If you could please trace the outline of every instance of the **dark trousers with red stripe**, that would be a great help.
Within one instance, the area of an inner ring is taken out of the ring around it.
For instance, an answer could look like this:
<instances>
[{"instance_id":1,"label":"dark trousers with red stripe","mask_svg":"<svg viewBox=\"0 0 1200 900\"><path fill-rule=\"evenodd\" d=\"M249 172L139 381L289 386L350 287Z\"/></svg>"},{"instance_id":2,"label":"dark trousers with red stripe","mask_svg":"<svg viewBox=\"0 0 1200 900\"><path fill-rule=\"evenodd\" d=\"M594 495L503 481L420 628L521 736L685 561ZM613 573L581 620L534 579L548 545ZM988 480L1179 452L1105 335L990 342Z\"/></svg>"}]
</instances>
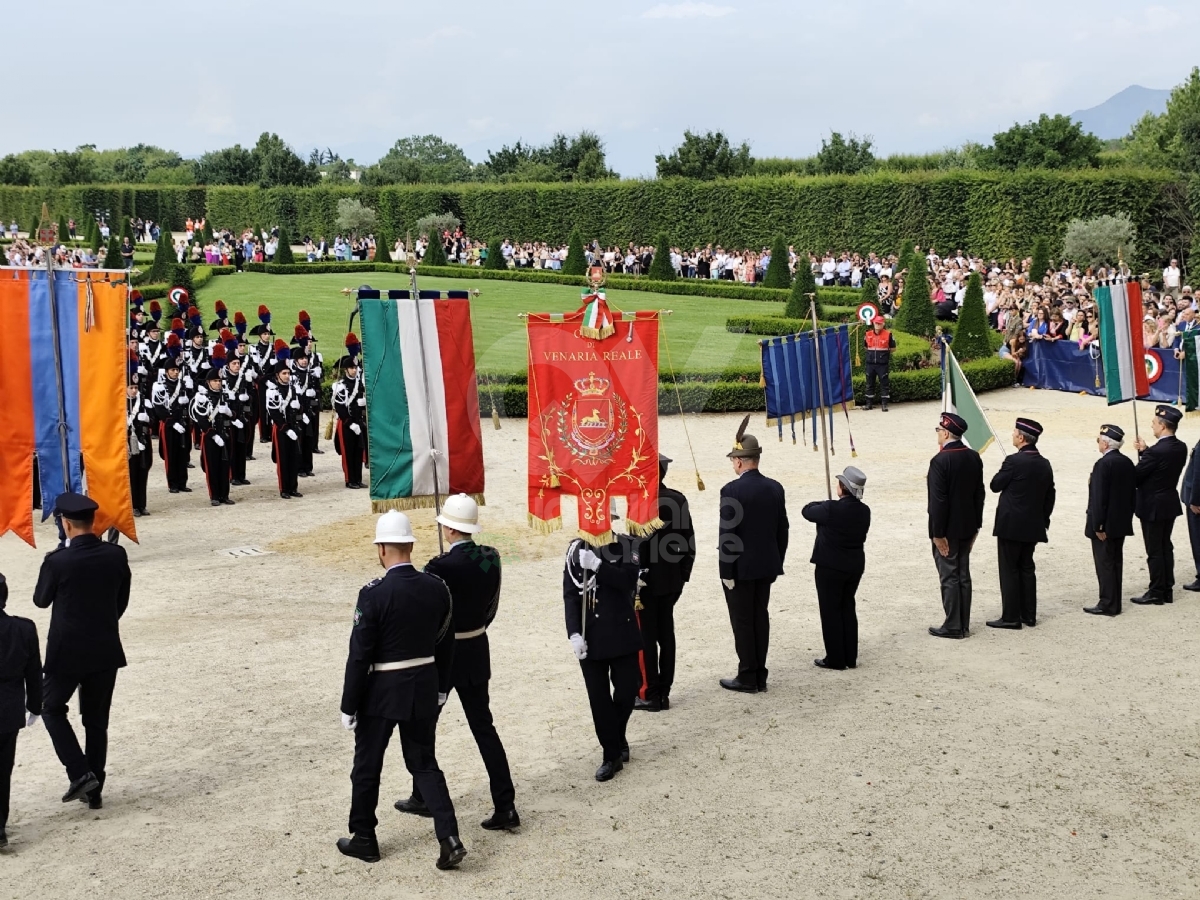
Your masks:
<instances>
[{"instance_id":1,"label":"dark trousers with red stripe","mask_svg":"<svg viewBox=\"0 0 1200 900\"><path fill-rule=\"evenodd\" d=\"M147 487L149 471L152 464L149 447L128 458L128 464L131 489L132 508L139 510L145 510L147 503Z\"/></svg>"},{"instance_id":2,"label":"dark trousers with red stripe","mask_svg":"<svg viewBox=\"0 0 1200 900\"><path fill-rule=\"evenodd\" d=\"M201 444L201 465L205 474L210 500L222 501L229 499L230 477L229 446L233 441L223 438L226 447L219 447L214 439L218 436L214 429L203 432Z\"/></svg>"},{"instance_id":3,"label":"dark trousers with red stripe","mask_svg":"<svg viewBox=\"0 0 1200 900\"><path fill-rule=\"evenodd\" d=\"M611 659L598 660L588 657L579 661L588 695L596 734L603 751L603 758L608 761L620 761L622 752L628 749L626 730L629 719L632 713L640 682L640 673L637 654L633 653Z\"/></svg>"},{"instance_id":4,"label":"dark trousers with red stripe","mask_svg":"<svg viewBox=\"0 0 1200 900\"><path fill-rule=\"evenodd\" d=\"M228 447L230 464L230 476L233 481L245 481L246 459L248 446L244 435L248 432L253 440L253 429L244 428L231 430Z\"/></svg>"},{"instance_id":5,"label":"dark trousers with red stripe","mask_svg":"<svg viewBox=\"0 0 1200 900\"><path fill-rule=\"evenodd\" d=\"M674 677L676 664L676 646L673 610L682 592L675 592L670 594L641 596L643 608L638 614L643 640L641 698L647 700L659 699L669 696Z\"/></svg>"},{"instance_id":6,"label":"dark trousers with red stripe","mask_svg":"<svg viewBox=\"0 0 1200 900\"><path fill-rule=\"evenodd\" d=\"M278 485L280 493L291 494L296 493L298 489L299 451L299 442L287 436L287 429L273 426L273 439L272 455L276 464Z\"/></svg>"},{"instance_id":7,"label":"dark trousers with red stripe","mask_svg":"<svg viewBox=\"0 0 1200 900\"><path fill-rule=\"evenodd\" d=\"M339 418L337 425L338 448L341 456L344 480L347 485L362 482L363 463L365 458L364 443L361 436L354 433L350 428L348 423Z\"/></svg>"},{"instance_id":8,"label":"dark trousers with red stripe","mask_svg":"<svg viewBox=\"0 0 1200 900\"><path fill-rule=\"evenodd\" d=\"M190 444L188 433L179 434L168 420L159 425L160 455L164 461L167 484L168 488L177 490L187 486L187 468Z\"/></svg>"},{"instance_id":9,"label":"dark trousers with red stripe","mask_svg":"<svg viewBox=\"0 0 1200 900\"><path fill-rule=\"evenodd\" d=\"M269 412L266 406L267 379L264 375L256 384L259 440L264 443L271 440L272 425Z\"/></svg>"}]
</instances>

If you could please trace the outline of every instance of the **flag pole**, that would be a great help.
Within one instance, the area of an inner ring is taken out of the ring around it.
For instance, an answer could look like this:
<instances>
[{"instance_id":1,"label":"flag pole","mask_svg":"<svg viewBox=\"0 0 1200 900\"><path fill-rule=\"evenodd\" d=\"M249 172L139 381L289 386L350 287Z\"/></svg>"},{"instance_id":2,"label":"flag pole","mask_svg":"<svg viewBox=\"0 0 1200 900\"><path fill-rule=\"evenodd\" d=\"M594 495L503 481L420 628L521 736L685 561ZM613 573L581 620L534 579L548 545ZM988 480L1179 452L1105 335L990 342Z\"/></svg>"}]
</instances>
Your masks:
<instances>
[{"instance_id":1,"label":"flag pole","mask_svg":"<svg viewBox=\"0 0 1200 900\"><path fill-rule=\"evenodd\" d=\"M829 457L829 448L825 418L820 412L825 406L817 314L815 303L815 295L809 293L810 303L810 312L813 322L814 356L816 362L818 395L819 406L817 412L821 427L825 474L827 489L827 497L832 500L832 494Z\"/></svg>"},{"instance_id":2,"label":"flag pole","mask_svg":"<svg viewBox=\"0 0 1200 900\"><path fill-rule=\"evenodd\" d=\"M433 473L433 486L435 505L435 514L440 517L440 495L438 481L437 450L434 439L432 401L428 381L428 368L420 309L420 297L417 281L417 273L415 265L409 270L413 299L415 304L418 339L421 353L422 369L422 385L426 400L427 420L429 424L430 456ZM440 525L437 529L439 554L444 553L443 538Z\"/></svg>"}]
</instances>

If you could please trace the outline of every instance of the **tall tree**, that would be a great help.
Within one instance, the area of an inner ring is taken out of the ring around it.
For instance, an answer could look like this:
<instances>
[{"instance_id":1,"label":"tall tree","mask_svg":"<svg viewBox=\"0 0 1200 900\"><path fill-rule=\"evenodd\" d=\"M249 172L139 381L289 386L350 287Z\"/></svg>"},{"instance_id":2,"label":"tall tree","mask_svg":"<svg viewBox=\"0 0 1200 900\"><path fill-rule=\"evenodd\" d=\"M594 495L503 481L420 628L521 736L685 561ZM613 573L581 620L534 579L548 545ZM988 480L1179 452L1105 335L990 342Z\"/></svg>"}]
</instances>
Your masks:
<instances>
[{"instance_id":1,"label":"tall tree","mask_svg":"<svg viewBox=\"0 0 1200 900\"><path fill-rule=\"evenodd\" d=\"M1193 67L1188 77L1172 91L1164 114L1147 113L1133 128L1123 143L1131 162L1147 166L1181 169L1190 172L1200 172L1200 67Z\"/></svg>"},{"instance_id":2,"label":"tall tree","mask_svg":"<svg viewBox=\"0 0 1200 900\"><path fill-rule=\"evenodd\" d=\"M935 335L936 323L932 304L926 265L922 259L918 265L919 254L914 252L911 257L904 283L902 297L902 304L895 318L897 330L931 339Z\"/></svg>"},{"instance_id":3,"label":"tall tree","mask_svg":"<svg viewBox=\"0 0 1200 900\"><path fill-rule=\"evenodd\" d=\"M810 299L816 302L818 319L823 313L814 276L812 272L812 262L807 253L802 253L797 261L795 276L785 311L785 316L789 318L802 319L808 316L810 312Z\"/></svg>"},{"instance_id":4,"label":"tall tree","mask_svg":"<svg viewBox=\"0 0 1200 900\"><path fill-rule=\"evenodd\" d=\"M658 178L679 177L707 180L749 174L753 166L749 145L743 142L736 150L722 132L708 132L702 136L685 130L683 142L668 155L655 155Z\"/></svg>"},{"instance_id":5,"label":"tall tree","mask_svg":"<svg viewBox=\"0 0 1200 900\"><path fill-rule=\"evenodd\" d=\"M447 266L448 262L442 242L441 232L435 229L429 232L427 248L422 263L427 266Z\"/></svg>"},{"instance_id":6,"label":"tall tree","mask_svg":"<svg viewBox=\"0 0 1200 900\"><path fill-rule=\"evenodd\" d=\"M444 140L437 135L427 134L398 139L374 167L368 170L368 183L378 184L415 183L449 183L467 181L472 173L472 164L460 147Z\"/></svg>"},{"instance_id":7,"label":"tall tree","mask_svg":"<svg viewBox=\"0 0 1200 900\"><path fill-rule=\"evenodd\" d=\"M587 261L581 233L577 226L571 230L568 242L568 256L562 267L563 274L581 276L587 274Z\"/></svg>"},{"instance_id":8,"label":"tall tree","mask_svg":"<svg viewBox=\"0 0 1200 900\"><path fill-rule=\"evenodd\" d=\"M280 186L310 186L316 184L320 177L315 167L304 161L277 134L263 132L251 152L258 186L266 188Z\"/></svg>"},{"instance_id":9,"label":"tall tree","mask_svg":"<svg viewBox=\"0 0 1200 900\"><path fill-rule=\"evenodd\" d=\"M872 140L869 136L860 140L852 133L847 140L841 133L833 131L828 142L822 139L822 146L815 159L817 174L830 175L854 175L869 169L876 163L872 150Z\"/></svg>"},{"instance_id":10,"label":"tall tree","mask_svg":"<svg viewBox=\"0 0 1200 900\"><path fill-rule=\"evenodd\" d=\"M787 289L791 286L792 278L790 270L789 250L784 239L781 235L776 237L773 243L767 269L764 275L763 287Z\"/></svg>"},{"instance_id":11,"label":"tall tree","mask_svg":"<svg viewBox=\"0 0 1200 900\"><path fill-rule=\"evenodd\" d=\"M992 146L983 152L984 164L990 168L1012 171L1020 169L1068 169L1097 167L1103 144L1096 136L1083 131L1082 126L1065 115L1049 116L1043 113L1037 120L1022 124L1016 124L1006 131L994 134Z\"/></svg>"},{"instance_id":12,"label":"tall tree","mask_svg":"<svg viewBox=\"0 0 1200 900\"><path fill-rule=\"evenodd\" d=\"M60 214L57 225L57 237L59 242L66 243L71 239L66 216Z\"/></svg>"},{"instance_id":13,"label":"tall tree","mask_svg":"<svg viewBox=\"0 0 1200 900\"><path fill-rule=\"evenodd\" d=\"M1050 264L1048 241L1042 236L1038 236L1035 241L1032 254L1029 276L1032 284L1040 286Z\"/></svg>"},{"instance_id":14,"label":"tall tree","mask_svg":"<svg viewBox=\"0 0 1200 900\"><path fill-rule=\"evenodd\" d=\"M111 231L104 263L104 269L115 270L119 270L124 268L124 263L120 252L121 243L115 231Z\"/></svg>"},{"instance_id":15,"label":"tall tree","mask_svg":"<svg viewBox=\"0 0 1200 900\"><path fill-rule=\"evenodd\" d=\"M193 163L195 180L198 184L209 185L225 185L248 186L257 182L257 167L252 150L243 148L239 144L232 147L206 153Z\"/></svg>"},{"instance_id":16,"label":"tall tree","mask_svg":"<svg viewBox=\"0 0 1200 900\"><path fill-rule=\"evenodd\" d=\"M985 358L993 355L990 340L992 331L988 323L981 277L978 272L972 272L969 278L964 300L955 330L952 348L957 358L961 361Z\"/></svg>"}]
</instances>

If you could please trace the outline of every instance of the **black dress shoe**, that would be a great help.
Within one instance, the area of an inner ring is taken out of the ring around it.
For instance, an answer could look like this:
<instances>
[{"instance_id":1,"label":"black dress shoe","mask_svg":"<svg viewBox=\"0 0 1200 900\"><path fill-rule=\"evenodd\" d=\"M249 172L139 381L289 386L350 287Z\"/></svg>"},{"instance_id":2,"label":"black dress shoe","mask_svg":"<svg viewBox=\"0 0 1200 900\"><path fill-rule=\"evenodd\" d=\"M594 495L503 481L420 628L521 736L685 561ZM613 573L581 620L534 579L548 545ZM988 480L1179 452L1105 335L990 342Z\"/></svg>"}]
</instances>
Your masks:
<instances>
[{"instance_id":1,"label":"black dress shoe","mask_svg":"<svg viewBox=\"0 0 1200 900\"><path fill-rule=\"evenodd\" d=\"M168 493L175 494L179 493L179 489L177 488L170 488Z\"/></svg>"},{"instance_id":2,"label":"black dress shoe","mask_svg":"<svg viewBox=\"0 0 1200 900\"><path fill-rule=\"evenodd\" d=\"M1022 619L1022 624L1027 627L1036 627L1037 623L1035 619Z\"/></svg>"},{"instance_id":3,"label":"black dress shoe","mask_svg":"<svg viewBox=\"0 0 1200 900\"><path fill-rule=\"evenodd\" d=\"M311 451L315 454L320 455L324 455L325 453L326 452L318 448L314 447L313 451Z\"/></svg>"},{"instance_id":4,"label":"black dress shoe","mask_svg":"<svg viewBox=\"0 0 1200 900\"><path fill-rule=\"evenodd\" d=\"M196 469L195 465L189 462L187 465L188 470L189 469Z\"/></svg>"},{"instance_id":5,"label":"black dress shoe","mask_svg":"<svg viewBox=\"0 0 1200 900\"><path fill-rule=\"evenodd\" d=\"M440 854L435 866L440 870L447 870L456 868L468 854L459 837L451 835L440 842Z\"/></svg>"},{"instance_id":6,"label":"black dress shoe","mask_svg":"<svg viewBox=\"0 0 1200 900\"><path fill-rule=\"evenodd\" d=\"M836 666L828 663L826 659L823 658L813 659L814 666L821 669L834 670L840 671L845 669L845 666Z\"/></svg>"},{"instance_id":7,"label":"black dress shoe","mask_svg":"<svg viewBox=\"0 0 1200 900\"><path fill-rule=\"evenodd\" d=\"M753 693L759 690L757 686L744 683L735 678L723 678L719 680L720 686L728 690L740 692Z\"/></svg>"},{"instance_id":8,"label":"black dress shoe","mask_svg":"<svg viewBox=\"0 0 1200 900\"><path fill-rule=\"evenodd\" d=\"M337 840L337 848L344 855L359 859L365 862L373 863L380 861L380 854L377 839L373 836L355 834L352 838L342 838Z\"/></svg>"},{"instance_id":9,"label":"black dress shoe","mask_svg":"<svg viewBox=\"0 0 1200 900\"><path fill-rule=\"evenodd\" d=\"M62 796L62 802L66 803L76 801L91 791L96 790L99 786L99 781L93 773L89 772L70 783L68 791Z\"/></svg>"},{"instance_id":10,"label":"black dress shoe","mask_svg":"<svg viewBox=\"0 0 1200 900\"><path fill-rule=\"evenodd\" d=\"M188 487L184 486L178 488L179 492L188 493L192 492L192 489Z\"/></svg>"},{"instance_id":11,"label":"black dress shoe","mask_svg":"<svg viewBox=\"0 0 1200 900\"><path fill-rule=\"evenodd\" d=\"M757 691L764 693L768 692L768 686L765 682L757 688Z\"/></svg>"},{"instance_id":12,"label":"black dress shoe","mask_svg":"<svg viewBox=\"0 0 1200 900\"><path fill-rule=\"evenodd\" d=\"M432 814L423 800L415 797L410 796L409 798L399 800L394 803L394 808L399 812L411 814L423 817L432 817Z\"/></svg>"},{"instance_id":13,"label":"black dress shoe","mask_svg":"<svg viewBox=\"0 0 1200 900\"><path fill-rule=\"evenodd\" d=\"M1084 607L1083 611L1090 614L1114 617L1119 613L1109 611L1097 606L1091 607Z\"/></svg>"},{"instance_id":14,"label":"black dress shoe","mask_svg":"<svg viewBox=\"0 0 1200 900\"><path fill-rule=\"evenodd\" d=\"M619 760L611 761L606 759L595 772L595 779L599 782L605 782L612 779L616 773L622 770L624 764Z\"/></svg>"},{"instance_id":15,"label":"black dress shoe","mask_svg":"<svg viewBox=\"0 0 1200 900\"><path fill-rule=\"evenodd\" d=\"M214 507L220 506L222 501L218 500L214 500L216 499L210 501L210 505Z\"/></svg>"},{"instance_id":16,"label":"black dress shoe","mask_svg":"<svg viewBox=\"0 0 1200 900\"><path fill-rule=\"evenodd\" d=\"M236 505L234 500L226 498L221 501L221 505Z\"/></svg>"},{"instance_id":17,"label":"black dress shoe","mask_svg":"<svg viewBox=\"0 0 1200 900\"><path fill-rule=\"evenodd\" d=\"M1009 622L1002 619L997 619L985 622L988 627L1003 629L1018 630L1022 628L1021 622Z\"/></svg>"},{"instance_id":18,"label":"black dress shoe","mask_svg":"<svg viewBox=\"0 0 1200 900\"><path fill-rule=\"evenodd\" d=\"M512 831L520 826L520 818L514 806L502 811L500 810L495 811L492 816L481 823L481 827L490 831L497 831L501 830Z\"/></svg>"},{"instance_id":19,"label":"black dress shoe","mask_svg":"<svg viewBox=\"0 0 1200 900\"><path fill-rule=\"evenodd\" d=\"M289 493L285 492L281 492L280 495L281 499L286 499L284 500L290 499L291 495Z\"/></svg>"},{"instance_id":20,"label":"black dress shoe","mask_svg":"<svg viewBox=\"0 0 1200 900\"><path fill-rule=\"evenodd\" d=\"M305 495L297 491L293 491L290 495L294 498L301 498Z\"/></svg>"},{"instance_id":21,"label":"black dress shoe","mask_svg":"<svg viewBox=\"0 0 1200 900\"><path fill-rule=\"evenodd\" d=\"M622 763L628 763L630 760L630 751L628 745L622 749L620 758Z\"/></svg>"},{"instance_id":22,"label":"black dress shoe","mask_svg":"<svg viewBox=\"0 0 1200 900\"><path fill-rule=\"evenodd\" d=\"M1162 605L1164 601L1162 599L1148 595L1144 595L1140 597L1131 598L1130 602L1137 605Z\"/></svg>"},{"instance_id":23,"label":"black dress shoe","mask_svg":"<svg viewBox=\"0 0 1200 900\"><path fill-rule=\"evenodd\" d=\"M670 708L669 694L663 693L660 698L660 706L661 710L669 710Z\"/></svg>"},{"instance_id":24,"label":"black dress shoe","mask_svg":"<svg viewBox=\"0 0 1200 900\"><path fill-rule=\"evenodd\" d=\"M135 508L133 512L134 517L141 517L143 514L141 510Z\"/></svg>"},{"instance_id":25,"label":"black dress shoe","mask_svg":"<svg viewBox=\"0 0 1200 900\"><path fill-rule=\"evenodd\" d=\"M950 630L943 627L929 627L928 632L931 636L953 639L962 639L966 637L965 632Z\"/></svg>"},{"instance_id":26,"label":"black dress shoe","mask_svg":"<svg viewBox=\"0 0 1200 900\"><path fill-rule=\"evenodd\" d=\"M634 709L642 711L655 712L661 711L663 708L660 701L656 698L647 699L635 698L634 705Z\"/></svg>"},{"instance_id":27,"label":"black dress shoe","mask_svg":"<svg viewBox=\"0 0 1200 900\"><path fill-rule=\"evenodd\" d=\"M98 790L90 794L86 797L86 801L90 810L101 810L103 807L102 797Z\"/></svg>"},{"instance_id":28,"label":"black dress shoe","mask_svg":"<svg viewBox=\"0 0 1200 900\"><path fill-rule=\"evenodd\" d=\"M8 840L6 832L4 829L0 829L0 848L5 848L8 844Z\"/></svg>"},{"instance_id":29,"label":"black dress shoe","mask_svg":"<svg viewBox=\"0 0 1200 900\"><path fill-rule=\"evenodd\" d=\"M1184 590L1196 592L1200 591L1200 576L1196 580L1190 583L1183 586Z\"/></svg>"}]
</instances>

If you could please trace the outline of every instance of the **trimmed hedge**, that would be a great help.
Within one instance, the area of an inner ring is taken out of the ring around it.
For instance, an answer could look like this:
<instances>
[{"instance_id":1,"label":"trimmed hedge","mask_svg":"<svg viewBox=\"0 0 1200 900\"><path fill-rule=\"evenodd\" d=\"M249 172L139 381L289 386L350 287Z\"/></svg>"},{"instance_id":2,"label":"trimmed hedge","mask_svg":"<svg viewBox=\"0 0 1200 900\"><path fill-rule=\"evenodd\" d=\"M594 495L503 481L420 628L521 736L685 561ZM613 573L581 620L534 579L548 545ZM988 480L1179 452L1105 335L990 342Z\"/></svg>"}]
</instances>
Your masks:
<instances>
[{"instance_id":1,"label":"trimmed hedge","mask_svg":"<svg viewBox=\"0 0 1200 900\"><path fill-rule=\"evenodd\" d=\"M1068 171L878 173L870 175L817 177L755 177L701 181L679 179L500 185L321 186L308 188L134 186L0 187L0 218L29 222L47 201L53 214L80 216L98 208L113 218L137 214L179 229L190 214L231 229L268 223L286 227L292 235L330 236L336 233L337 200L351 196L376 209L388 234L411 232L419 218L432 213L453 213L476 236L504 235L515 240L566 241L572 228L602 243L648 242L665 230L679 246L700 246L710 241L730 247L768 246L778 234L799 248L892 252L906 239L937 247L962 247L989 258L1028 255L1038 237L1060 247L1069 220L1126 212L1138 228L1139 264L1171 255L1174 248L1185 246L1193 226L1187 181L1166 170L1099 169Z\"/></svg>"},{"instance_id":2,"label":"trimmed hedge","mask_svg":"<svg viewBox=\"0 0 1200 900\"><path fill-rule=\"evenodd\" d=\"M726 330L735 333L749 334L766 337L774 337L811 329L811 322L777 316L747 316L743 317L729 317L726 321ZM897 346L891 357L890 370L895 371L914 369L929 364L930 356L930 343L922 338L893 330ZM854 341L852 332L852 368L861 368L863 353L860 348L859 354L860 366L854 363ZM822 325L841 324L836 322L824 321Z\"/></svg>"}]
</instances>

